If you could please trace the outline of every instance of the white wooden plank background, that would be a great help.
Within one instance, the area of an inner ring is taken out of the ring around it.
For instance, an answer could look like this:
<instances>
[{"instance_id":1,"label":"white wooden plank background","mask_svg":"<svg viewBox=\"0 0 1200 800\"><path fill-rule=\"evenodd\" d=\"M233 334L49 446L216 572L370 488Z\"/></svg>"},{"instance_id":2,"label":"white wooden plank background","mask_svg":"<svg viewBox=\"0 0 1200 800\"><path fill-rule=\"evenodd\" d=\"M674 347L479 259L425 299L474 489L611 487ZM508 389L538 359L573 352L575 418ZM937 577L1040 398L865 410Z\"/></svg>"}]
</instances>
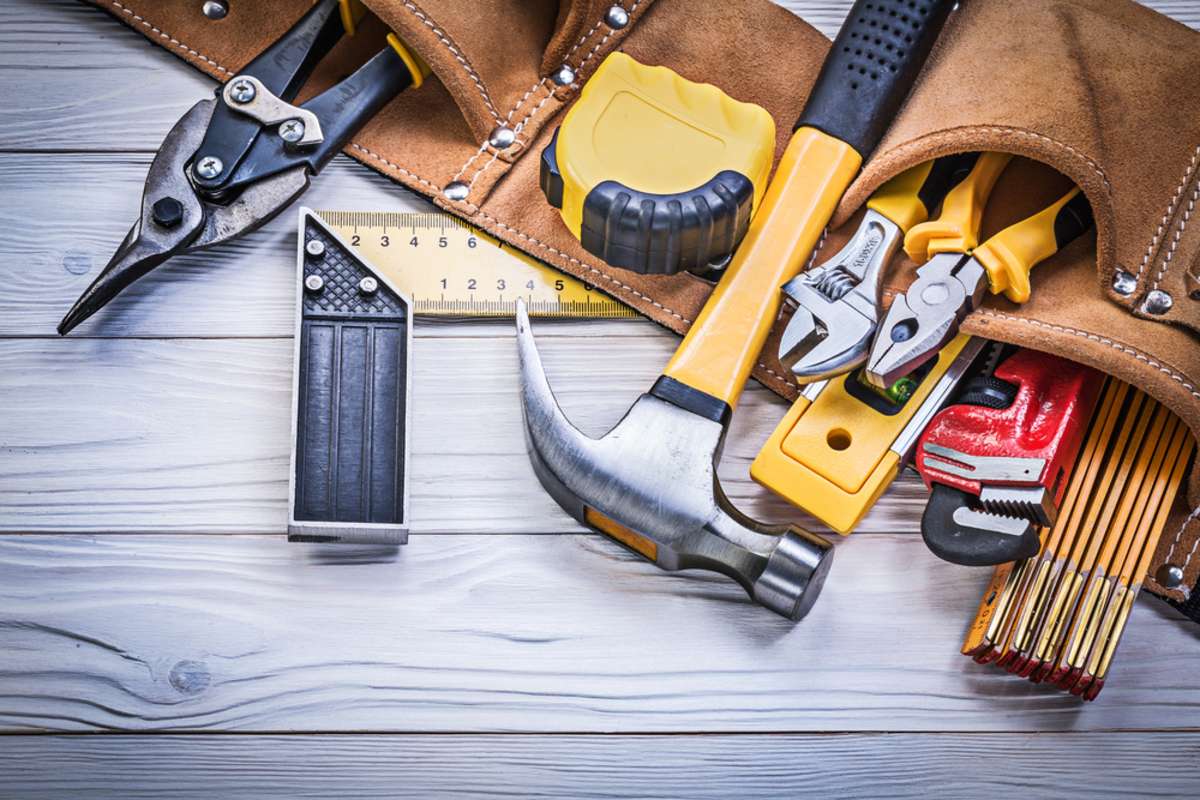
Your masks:
<instances>
[{"instance_id":1,"label":"white wooden plank background","mask_svg":"<svg viewBox=\"0 0 1200 800\"><path fill-rule=\"evenodd\" d=\"M54 770L43 774L20 771L10 781L13 796L33 800L70 796L112 800L220 798L224 800L285 796L293 799L341 797L427 800L452 790L455 798L490 798L498 794L544 798L679 798L822 797L902 800L1039 795L1037 786L1056 786L1053 797L1069 796L1083 769L1112 776L1087 786L1088 798L1179 797L1180 766L1200 757L1197 734L1067 734L1047 748L1045 736L1004 734L986 737L953 735L772 735L683 737L541 736L288 736L26 737L8 740L11 763L54 763Z\"/></svg>"},{"instance_id":2,"label":"white wooden plank background","mask_svg":"<svg viewBox=\"0 0 1200 800\"><path fill-rule=\"evenodd\" d=\"M413 470L414 536L406 549L335 549L285 545L293 230L289 216L228 247L162 269L70 339L58 340L52 326L107 258L133 217L149 157L172 122L213 84L94 9L62 0L0 3L0 435L0 734L0 796L329 796L541 795L582 797L770 796L818 793L849 797L990 796L1010 788L1063 796L1194 795L1198 730L1200 631L1157 602L1139 602L1107 689L1091 707L972 664L956 651L987 576L938 563L913 535L925 492L914 478L903 478L838 552L831 581L809 620L794 627L747 602L738 588L712 575L669 576L573 524L540 490L523 453L510 324L421 322L417 329ZM659 371L677 339L648 322L615 321L538 326L549 371L567 412L592 434L602 433ZM754 385L743 399L722 464L723 483L738 506L765 519L804 519L746 479L746 468L786 405ZM339 157L305 198L313 207L406 208L423 206L368 170ZM850 0L794 0L784 3L833 34ZM1200 27L1200 1L1160 0L1150 5ZM146 735L96 738L69 733L136 730ZM177 735L179 731L242 732L235 736ZM620 337L619 357L604 342Z\"/></svg>"}]
</instances>

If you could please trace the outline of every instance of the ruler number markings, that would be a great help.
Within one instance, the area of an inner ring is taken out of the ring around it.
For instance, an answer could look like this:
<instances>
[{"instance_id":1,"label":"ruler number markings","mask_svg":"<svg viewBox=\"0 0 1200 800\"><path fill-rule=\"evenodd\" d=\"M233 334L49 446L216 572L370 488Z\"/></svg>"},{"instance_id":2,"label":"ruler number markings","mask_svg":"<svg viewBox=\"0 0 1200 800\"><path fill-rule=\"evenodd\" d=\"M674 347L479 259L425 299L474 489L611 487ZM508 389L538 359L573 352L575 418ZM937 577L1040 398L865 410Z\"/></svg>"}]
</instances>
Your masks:
<instances>
[{"instance_id":1,"label":"ruler number markings","mask_svg":"<svg viewBox=\"0 0 1200 800\"><path fill-rule=\"evenodd\" d=\"M594 286L560 273L508 245L444 213L338 212L319 212L357 250L412 299L416 315L508 317L513 315L517 296L523 298L534 316L635 318L637 314L606 295L594 291Z\"/></svg>"}]
</instances>

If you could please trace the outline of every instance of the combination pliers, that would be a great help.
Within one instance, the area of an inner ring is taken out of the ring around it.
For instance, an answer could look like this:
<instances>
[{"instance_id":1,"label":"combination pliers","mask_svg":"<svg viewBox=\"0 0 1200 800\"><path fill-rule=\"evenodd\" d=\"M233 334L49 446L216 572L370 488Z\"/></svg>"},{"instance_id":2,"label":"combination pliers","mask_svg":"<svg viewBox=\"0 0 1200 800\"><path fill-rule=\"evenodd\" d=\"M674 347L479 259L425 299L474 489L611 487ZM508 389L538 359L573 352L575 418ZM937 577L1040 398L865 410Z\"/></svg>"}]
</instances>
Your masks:
<instances>
[{"instance_id":1,"label":"combination pliers","mask_svg":"<svg viewBox=\"0 0 1200 800\"><path fill-rule=\"evenodd\" d=\"M430 70L392 33L386 46L351 75L299 106L292 103L316 66L347 33L351 33L362 8L344 0L321 0L281 37L216 91L216 98L199 101L171 128L152 162L144 187L140 216L103 270L61 321L57 331L64 335L105 305L130 284L176 254L200 251L254 230L276 216L309 187L309 182L366 122L403 89L420 85Z\"/></svg>"},{"instance_id":2,"label":"combination pliers","mask_svg":"<svg viewBox=\"0 0 1200 800\"><path fill-rule=\"evenodd\" d=\"M915 166L884 184L870 198L864 218L846 245L827 261L796 276L782 287L785 302L794 312L782 334L778 354L780 361L803 384L825 379L859 368L865 361L881 315L882 283L885 269L902 244L908 230L927 219L951 189L967 176L980 154L969 153L941 158Z\"/></svg>"},{"instance_id":3,"label":"combination pliers","mask_svg":"<svg viewBox=\"0 0 1200 800\"><path fill-rule=\"evenodd\" d=\"M1039 212L1008 227L979 244L982 215L993 187L1012 157L1002 153L986 153L980 158L969 176L946 196L940 217L913 227L905 237L905 249L914 261L924 262L907 291L895 299L877 330L865 370L868 381L884 389L931 359L957 333L961 321L980 304L986 290L1024 304L1031 295L1030 272L1037 265L1092 228L1094 216L1086 198L1077 186Z\"/></svg>"}]
</instances>

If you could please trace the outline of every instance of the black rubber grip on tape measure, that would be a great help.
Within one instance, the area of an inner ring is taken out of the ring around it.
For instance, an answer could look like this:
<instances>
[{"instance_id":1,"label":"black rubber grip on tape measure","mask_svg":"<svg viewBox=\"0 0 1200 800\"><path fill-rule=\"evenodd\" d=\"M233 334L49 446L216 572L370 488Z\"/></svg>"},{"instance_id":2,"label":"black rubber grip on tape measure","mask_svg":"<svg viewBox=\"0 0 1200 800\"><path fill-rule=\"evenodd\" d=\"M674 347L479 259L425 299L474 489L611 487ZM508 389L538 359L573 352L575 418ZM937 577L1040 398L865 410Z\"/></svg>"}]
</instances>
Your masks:
<instances>
[{"instance_id":1,"label":"black rubber grip on tape measure","mask_svg":"<svg viewBox=\"0 0 1200 800\"><path fill-rule=\"evenodd\" d=\"M851 10L830 50L796 127L814 127L850 145L866 160L878 144L911 89L954 5L955 0L858 0Z\"/></svg>"},{"instance_id":2,"label":"black rubber grip on tape measure","mask_svg":"<svg viewBox=\"0 0 1200 800\"><path fill-rule=\"evenodd\" d=\"M595 186L588 194L584 202L580 239L584 249L611 265L645 274L672 274L685 270L699 270L730 255L748 229L754 188L749 179L735 171L723 170L701 186L671 195L650 194L629 188L616 181L605 181Z\"/></svg>"},{"instance_id":3,"label":"black rubber grip on tape measure","mask_svg":"<svg viewBox=\"0 0 1200 800\"><path fill-rule=\"evenodd\" d=\"M632 189L616 181L605 181L593 187L584 200L580 231L580 241L585 250L610 265L644 274L668 275L687 270L698 272L729 257L748 230L753 205L754 185L748 177L732 170L722 170L701 186L671 194L655 194ZM553 207L562 208L564 184L557 160L557 131L541 156L539 178L541 190Z\"/></svg>"}]
</instances>

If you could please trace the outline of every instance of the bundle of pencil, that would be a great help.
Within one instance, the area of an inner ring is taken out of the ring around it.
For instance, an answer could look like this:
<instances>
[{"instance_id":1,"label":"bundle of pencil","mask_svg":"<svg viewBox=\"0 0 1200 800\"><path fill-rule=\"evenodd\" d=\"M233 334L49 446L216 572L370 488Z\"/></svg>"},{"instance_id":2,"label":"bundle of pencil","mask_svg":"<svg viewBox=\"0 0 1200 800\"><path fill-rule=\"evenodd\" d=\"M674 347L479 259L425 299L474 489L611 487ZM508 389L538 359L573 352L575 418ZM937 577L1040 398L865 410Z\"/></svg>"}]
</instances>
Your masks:
<instances>
[{"instance_id":1,"label":"bundle of pencil","mask_svg":"<svg viewBox=\"0 0 1200 800\"><path fill-rule=\"evenodd\" d=\"M1042 549L1037 557L997 567L963 646L963 653L980 663L992 663L1032 681L1050 683L1090 701L1102 690L1114 655L1196 445L1189 432L1174 414L1146 395L1115 379L1108 379L1054 526L1041 530Z\"/></svg>"}]
</instances>

